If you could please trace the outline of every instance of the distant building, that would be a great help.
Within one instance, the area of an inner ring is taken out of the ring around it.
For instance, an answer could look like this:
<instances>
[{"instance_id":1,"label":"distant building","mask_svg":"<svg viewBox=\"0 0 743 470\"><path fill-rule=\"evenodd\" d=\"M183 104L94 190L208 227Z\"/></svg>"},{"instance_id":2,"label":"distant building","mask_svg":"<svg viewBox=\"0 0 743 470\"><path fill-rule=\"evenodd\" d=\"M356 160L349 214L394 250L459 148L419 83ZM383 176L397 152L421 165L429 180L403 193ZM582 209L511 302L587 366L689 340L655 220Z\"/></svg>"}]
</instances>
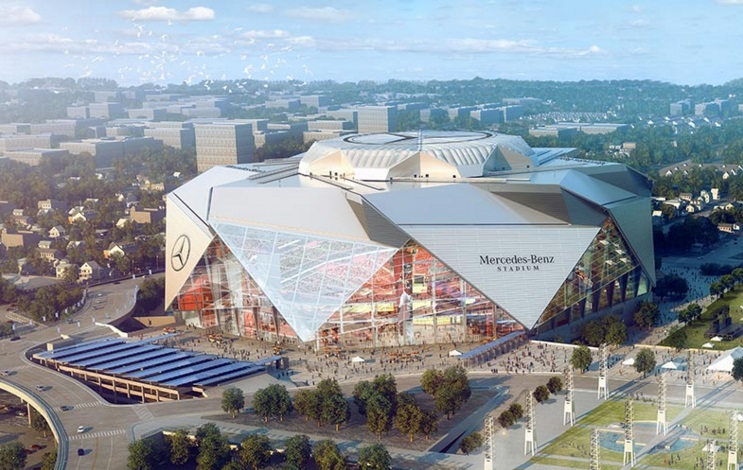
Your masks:
<instances>
[{"instance_id":1,"label":"distant building","mask_svg":"<svg viewBox=\"0 0 743 470\"><path fill-rule=\"evenodd\" d=\"M422 109L420 112L420 120L423 122L430 122L432 119L437 120L447 119L448 115L447 110L439 108L432 108L428 109Z\"/></svg>"},{"instance_id":2,"label":"distant building","mask_svg":"<svg viewBox=\"0 0 743 470\"><path fill-rule=\"evenodd\" d=\"M71 209L68 213L68 223L89 222L93 218L98 215L97 211L90 209L88 209L83 206L76 206Z\"/></svg>"},{"instance_id":3,"label":"distant building","mask_svg":"<svg viewBox=\"0 0 743 470\"><path fill-rule=\"evenodd\" d=\"M286 109L290 111L294 111L298 109L301 103L300 99L279 99L277 100L267 101L264 106L269 109Z\"/></svg>"},{"instance_id":4,"label":"distant building","mask_svg":"<svg viewBox=\"0 0 743 470\"><path fill-rule=\"evenodd\" d=\"M688 114L694 109L693 104L690 99L681 100L670 104L670 108L669 110L671 116L683 116Z\"/></svg>"},{"instance_id":5,"label":"distant building","mask_svg":"<svg viewBox=\"0 0 743 470\"><path fill-rule=\"evenodd\" d=\"M59 160L68 158L70 154L68 150L64 149L36 148L29 148L29 149L6 151L4 152L4 156L11 160L26 164L30 166L38 166L42 160L47 159Z\"/></svg>"},{"instance_id":6,"label":"distant building","mask_svg":"<svg viewBox=\"0 0 743 470\"><path fill-rule=\"evenodd\" d=\"M55 273L57 279L63 279L66 275L68 269L78 271L78 266L69 262L69 261L63 258L55 267Z\"/></svg>"},{"instance_id":7,"label":"distant building","mask_svg":"<svg viewBox=\"0 0 743 470\"><path fill-rule=\"evenodd\" d=\"M38 246L38 242L41 240L41 236L37 233L27 230L15 230L4 228L1 233L0 240L4 246L8 248L17 247L21 247L25 249L36 246Z\"/></svg>"},{"instance_id":8,"label":"distant building","mask_svg":"<svg viewBox=\"0 0 743 470\"><path fill-rule=\"evenodd\" d=\"M394 106L366 106L358 109L358 132L361 134L370 133L397 132L397 108Z\"/></svg>"},{"instance_id":9,"label":"distant building","mask_svg":"<svg viewBox=\"0 0 743 470\"><path fill-rule=\"evenodd\" d=\"M101 279L103 274L102 269L98 263L92 260L83 264L80 268L79 281L93 281Z\"/></svg>"},{"instance_id":10,"label":"distant building","mask_svg":"<svg viewBox=\"0 0 743 470\"><path fill-rule=\"evenodd\" d=\"M59 138L53 134L33 134L29 135L9 135L0 137L0 153L4 153L10 151L38 148L43 149L50 149L58 146Z\"/></svg>"},{"instance_id":11,"label":"distant building","mask_svg":"<svg viewBox=\"0 0 743 470\"><path fill-rule=\"evenodd\" d=\"M40 258L53 263L61 259L61 254L58 250L51 248L37 248L37 252Z\"/></svg>"},{"instance_id":12,"label":"distant building","mask_svg":"<svg viewBox=\"0 0 743 470\"><path fill-rule=\"evenodd\" d=\"M135 206L130 209L130 221L142 224L148 224L160 222L165 218L165 208L139 208Z\"/></svg>"},{"instance_id":13,"label":"distant building","mask_svg":"<svg viewBox=\"0 0 743 470\"><path fill-rule=\"evenodd\" d=\"M330 98L324 95L307 95L305 96L300 96L299 99L301 104L308 107L312 107L319 108L328 106L330 103Z\"/></svg>"},{"instance_id":14,"label":"distant building","mask_svg":"<svg viewBox=\"0 0 743 470\"><path fill-rule=\"evenodd\" d=\"M88 107L89 109L89 118L114 119L127 116L125 108L121 103L107 102L102 103L90 103Z\"/></svg>"},{"instance_id":15,"label":"distant building","mask_svg":"<svg viewBox=\"0 0 743 470\"><path fill-rule=\"evenodd\" d=\"M144 135L160 141L165 145L180 149L191 149L195 147L195 136L193 124L188 122L177 122L163 121L165 122L148 123L147 127L144 131Z\"/></svg>"},{"instance_id":16,"label":"distant building","mask_svg":"<svg viewBox=\"0 0 743 470\"><path fill-rule=\"evenodd\" d=\"M136 243L125 243L111 242L106 250L103 251L103 255L107 260L113 256L119 256L126 257L136 252L137 248Z\"/></svg>"},{"instance_id":17,"label":"distant building","mask_svg":"<svg viewBox=\"0 0 743 470\"><path fill-rule=\"evenodd\" d=\"M197 160L197 166L200 173L205 171L215 166L253 162L254 157L255 143L253 133L254 127L253 123L240 121L228 121L216 123L194 125Z\"/></svg>"},{"instance_id":18,"label":"distant building","mask_svg":"<svg viewBox=\"0 0 743 470\"><path fill-rule=\"evenodd\" d=\"M66 231L63 226L60 225L52 227L49 231L49 235L48 233L49 238L55 239L64 238L66 235Z\"/></svg>"},{"instance_id":19,"label":"distant building","mask_svg":"<svg viewBox=\"0 0 743 470\"><path fill-rule=\"evenodd\" d=\"M164 108L142 108L138 109L128 109L127 112L128 117L132 119L159 120L165 119L167 115L167 110Z\"/></svg>"}]
</instances>

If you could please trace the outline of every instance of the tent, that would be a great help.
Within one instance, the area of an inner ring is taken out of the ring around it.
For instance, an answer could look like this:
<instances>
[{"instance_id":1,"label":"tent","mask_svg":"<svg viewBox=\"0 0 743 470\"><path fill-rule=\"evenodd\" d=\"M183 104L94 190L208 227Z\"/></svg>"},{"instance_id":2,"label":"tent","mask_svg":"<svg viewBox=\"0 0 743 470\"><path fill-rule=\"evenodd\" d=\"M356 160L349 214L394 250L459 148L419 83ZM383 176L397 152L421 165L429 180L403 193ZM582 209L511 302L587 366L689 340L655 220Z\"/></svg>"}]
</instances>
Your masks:
<instances>
[{"instance_id":1,"label":"tent","mask_svg":"<svg viewBox=\"0 0 743 470\"><path fill-rule=\"evenodd\" d=\"M357 357L353 357L351 360L352 363L364 363L365 361L365 359L359 356L355 356Z\"/></svg>"},{"instance_id":2,"label":"tent","mask_svg":"<svg viewBox=\"0 0 743 470\"><path fill-rule=\"evenodd\" d=\"M631 358L624 360L621 365L632 366L635 364L635 360L634 358Z\"/></svg>"},{"instance_id":3,"label":"tent","mask_svg":"<svg viewBox=\"0 0 743 470\"><path fill-rule=\"evenodd\" d=\"M739 358L743 358L743 347L737 347L727 351L723 354L711 364L707 367L706 371L731 372L732 370L734 361Z\"/></svg>"},{"instance_id":4,"label":"tent","mask_svg":"<svg viewBox=\"0 0 743 470\"><path fill-rule=\"evenodd\" d=\"M705 343L700 347L705 348L713 348L714 346L714 345L708 342L706 343Z\"/></svg>"},{"instance_id":5,"label":"tent","mask_svg":"<svg viewBox=\"0 0 743 470\"><path fill-rule=\"evenodd\" d=\"M672 361L668 361L668 362L662 365L661 367L662 369L677 370L678 368L678 366Z\"/></svg>"},{"instance_id":6,"label":"tent","mask_svg":"<svg viewBox=\"0 0 743 470\"><path fill-rule=\"evenodd\" d=\"M711 338L711 341L716 342L721 342L722 340L722 338L718 336L714 336L716 337Z\"/></svg>"},{"instance_id":7,"label":"tent","mask_svg":"<svg viewBox=\"0 0 743 470\"><path fill-rule=\"evenodd\" d=\"M456 350L453 350L449 351L448 356L451 357L457 357L462 355L463 353L455 349Z\"/></svg>"}]
</instances>

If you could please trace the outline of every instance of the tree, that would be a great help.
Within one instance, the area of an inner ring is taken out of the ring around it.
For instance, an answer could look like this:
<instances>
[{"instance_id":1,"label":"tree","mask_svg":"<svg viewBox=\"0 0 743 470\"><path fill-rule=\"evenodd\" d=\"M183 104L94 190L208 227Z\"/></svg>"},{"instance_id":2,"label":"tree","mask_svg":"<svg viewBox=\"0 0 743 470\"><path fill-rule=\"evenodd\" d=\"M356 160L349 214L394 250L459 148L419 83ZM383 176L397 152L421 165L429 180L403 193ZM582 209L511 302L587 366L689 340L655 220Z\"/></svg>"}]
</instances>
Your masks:
<instances>
[{"instance_id":1,"label":"tree","mask_svg":"<svg viewBox=\"0 0 743 470\"><path fill-rule=\"evenodd\" d=\"M444 379L443 373L435 369L430 369L425 371L421 378L421 385L424 392L435 398L436 393L440 387L443 383Z\"/></svg>"},{"instance_id":2,"label":"tree","mask_svg":"<svg viewBox=\"0 0 743 470\"><path fill-rule=\"evenodd\" d=\"M435 408L438 412L446 414L447 419L460 410L463 405L471 396L471 391L466 370L460 366L454 366L446 369L443 373L443 379L441 384L436 391L434 398L434 404Z\"/></svg>"},{"instance_id":3,"label":"tree","mask_svg":"<svg viewBox=\"0 0 743 470\"><path fill-rule=\"evenodd\" d=\"M139 439L129 444L129 453L127 467L130 470L153 470L158 467L163 459L161 450L151 439ZM0 468L4 468L0 464Z\"/></svg>"},{"instance_id":4,"label":"tree","mask_svg":"<svg viewBox=\"0 0 743 470\"><path fill-rule=\"evenodd\" d=\"M244 465L251 467L256 470L265 466L270 460L273 450L268 436L257 434L252 434L242 440L239 455L240 462Z\"/></svg>"},{"instance_id":5,"label":"tree","mask_svg":"<svg viewBox=\"0 0 743 470\"><path fill-rule=\"evenodd\" d=\"M167 441L170 447L170 462L176 465L183 465L187 463L190 458L191 454L192 443L187 431L184 429L177 429L175 433L167 437L166 441Z\"/></svg>"},{"instance_id":6,"label":"tree","mask_svg":"<svg viewBox=\"0 0 743 470\"><path fill-rule=\"evenodd\" d=\"M463 438L460 442L460 449L464 454L468 454L483 445L483 438L481 434L477 432L475 432Z\"/></svg>"},{"instance_id":7,"label":"tree","mask_svg":"<svg viewBox=\"0 0 743 470\"><path fill-rule=\"evenodd\" d=\"M678 350L680 350L685 347L688 339L687 333L685 328L680 328L676 325L672 326L668 335L664 342L665 345L672 347Z\"/></svg>"},{"instance_id":8,"label":"tree","mask_svg":"<svg viewBox=\"0 0 743 470\"><path fill-rule=\"evenodd\" d=\"M381 444L377 443L360 449L358 462L360 468L371 470L391 470L391 458L389 453L385 447Z\"/></svg>"},{"instance_id":9,"label":"tree","mask_svg":"<svg viewBox=\"0 0 743 470\"><path fill-rule=\"evenodd\" d=\"M636 354L634 366L636 371L644 376L653 371L656 366L656 362L655 353L648 349L643 349Z\"/></svg>"},{"instance_id":10,"label":"tree","mask_svg":"<svg viewBox=\"0 0 743 470\"><path fill-rule=\"evenodd\" d=\"M412 395L404 393L398 399L398 408L395 417L395 425L400 432L408 436L411 443L414 441L415 434L420 433L422 422L425 418L423 410L419 406Z\"/></svg>"},{"instance_id":11,"label":"tree","mask_svg":"<svg viewBox=\"0 0 743 470\"><path fill-rule=\"evenodd\" d=\"M292 407L291 399L287 390L283 385L273 384L265 388L257 390L253 399L253 407L256 413L264 419L264 423L268 421L269 417L279 417L280 421L283 421L283 417L291 411Z\"/></svg>"},{"instance_id":12,"label":"tree","mask_svg":"<svg viewBox=\"0 0 743 470\"><path fill-rule=\"evenodd\" d=\"M31 423L31 427L37 432L42 433L45 438L47 437L47 433L50 432L50 428L46 420L42 415L37 412L33 412L32 422Z\"/></svg>"},{"instance_id":13,"label":"tree","mask_svg":"<svg viewBox=\"0 0 743 470\"><path fill-rule=\"evenodd\" d=\"M319 470L348 470L348 463L346 457L342 454L334 441L330 440L323 440L315 444L313 451L313 457Z\"/></svg>"},{"instance_id":14,"label":"tree","mask_svg":"<svg viewBox=\"0 0 743 470\"><path fill-rule=\"evenodd\" d=\"M304 435L294 435L285 442L285 454L290 470L303 470L306 466L312 454L312 450L308 436Z\"/></svg>"},{"instance_id":15,"label":"tree","mask_svg":"<svg viewBox=\"0 0 743 470\"><path fill-rule=\"evenodd\" d=\"M734 380L739 381L743 381L743 358L736 358L733 362L733 367L731 372Z\"/></svg>"},{"instance_id":16,"label":"tree","mask_svg":"<svg viewBox=\"0 0 743 470\"><path fill-rule=\"evenodd\" d=\"M540 385L534 390L533 395L535 400L539 403L546 401L550 396L550 392L548 388L544 385Z\"/></svg>"},{"instance_id":17,"label":"tree","mask_svg":"<svg viewBox=\"0 0 743 470\"><path fill-rule=\"evenodd\" d=\"M199 452L196 460L197 463L196 470L219 470L230 460L230 447L226 438L220 433L217 435L211 434L202 439L199 444Z\"/></svg>"},{"instance_id":18,"label":"tree","mask_svg":"<svg viewBox=\"0 0 743 470\"><path fill-rule=\"evenodd\" d=\"M523 417L524 411L522 405L518 403L513 403L509 406L508 410L514 415L515 420L517 420Z\"/></svg>"},{"instance_id":19,"label":"tree","mask_svg":"<svg viewBox=\"0 0 743 470\"><path fill-rule=\"evenodd\" d=\"M316 390L309 390L305 389L299 391L295 396L294 404L296 409L299 414L304 416L308 422L311 419L318 422L318 427L321 423L321 402L320 397Z\"/></svg>"},{"instance_id":20,"label":"tree","mask_svg":"<svg viewBox=\"0 0 743 470\"><path fill-rule=\"evenodd\" d=\"M0 446L0 467L4 470L24 470L26 463L26 455L24 446L20 442L16 441Z\"/></svg>"},{"instance_id":21,"label":"tree","mask_svg":"<svg viewBox=\"0 0 743 470\"><path fill-rule=\"evenodd\" d=\"M374 388L371 382L367 381L360 381L355 385L353 393L353 400L357 407L358 411L362 416L366 415L366 403L369 398L374 392Z\"/></svg>"},{"instance_id":22,"label":"tree","mask_svg":"<svg viewBox=\"0 0 743 470\"><path fill-rule=\"evenodd\" d=\"M620 321L615 321L617 322L610 323L606 329L605 342L612 345L619 345L623 343L627 340L627 328L625 324Z\"/></svg>"},{"instance_id":23,"label":"tree","mask_svg":"<svg viewBox=\"0 0 743 470\"><path fill-rule=\"evenodd\" d=\"M555 376L549 379L546 385L547 388L551 394L555 394L562 391L563 387L562 378Z\"/></svg>"},{"instance_id":24,"label":"tree","mask_svg":"<svg viewBox=\"0 0 743 470\"><path fill-rule=\"evenodd\" d=\"M43 455L41 466L41 470L55 470L57 458L57 452L48 452Z\"/></svg>"},{"instance_id":25,"label":"tree","mask_svg":"<svg viewBox=\"0 0 743 470\"><path fill-rule=\"evenodd\" d=\"M209 422L211 423L206 423L198 428L196 432L196 439L199 446L203 440L212 437L221 437L221 432L216 424Z\"/></svg>"},{"instance_id":26,"label":"tree","mask_svg":"<svg viewBox=\"0 0 743 470\"><path fill-rule=\"evenodd\" d=\"M395 413L393 406L385 396L380 393L374 393L369 399L366 406L367 428L380 439L383 434L388 432L392 426Z\"/></svg>"},{"instance_id":27,"label":"tree","mask_svg":"<svg viewBox=\"0 0 743 470\"><path fill-rule=\"evenodd\" d=\"M335 426L335 430L339 432L340 425L349 421L350 417L350 408L347 402L340 391L324 397L322 401L322 412L321 412L323 421Z\"/></svg>"},{"instance_id":28,"label":"tree","mask_svg":"<svg viewBox=\"0 0 743 470\"><path fill-rule=\"evenodd\" d=\"M233 419L236 418L236 414L245 407L245 400L243 392L240 388L233 387L225 389L222 395L222 409L223 411L231 414Z\"/></svg>"},{"instance_id":29,"label":"tree","mask_svg":"<svg viewBox=\"0 0 743 470\"><path fill-rule=\"evenodd\" d=\"M422 410L423 415L422 416L420 424L420 433L424 436L425 440L429 440L431 434L438 430L438 417L435 412L431 411Z\"/></svg>"},{"instance_id":30,"label":"tree","mask_svg":"<svg viewBox=\"0 0 743 470\"><path fill-rule=\"evenodd\" d=\"M643 300L639 305L633 317L636 325L641 328L650 328L656 324L660 314L657 304Z\"/></svg>"},{"instance_id":31,"label":"tree","mask_svg":"<svg viewBox=\"0 0 743 470\"><path fill-rule=\"evenodd\" d=\"M587 347L583 346L579 346L573 350L570 361L572 367L581 371L581 373L585 372L588 368L592 362L592 353Z\"/></svg>"},{"instance_id":32,"label":"tree","mask_svg":"<svg viewBox=\"0 0 743 470\"><path fill-rule=\"evenodd\" d=\"M504 428L508 428L515 423L517 419L512 411L509 409L504 411L499 415L497 419L499 424Z\"/></svg>"}]
</instances>

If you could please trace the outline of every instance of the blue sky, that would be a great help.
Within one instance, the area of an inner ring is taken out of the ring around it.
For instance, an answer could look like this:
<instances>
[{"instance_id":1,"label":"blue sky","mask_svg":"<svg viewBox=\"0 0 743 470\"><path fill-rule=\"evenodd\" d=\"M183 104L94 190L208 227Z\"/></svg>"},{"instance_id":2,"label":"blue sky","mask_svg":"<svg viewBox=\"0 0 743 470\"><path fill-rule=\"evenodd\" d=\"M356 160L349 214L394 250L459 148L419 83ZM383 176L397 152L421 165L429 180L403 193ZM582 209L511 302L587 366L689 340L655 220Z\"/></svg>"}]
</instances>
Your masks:
<instances>
[{"instance_id":1,"label":"blue sky","mask_svg":"<svg viewBox=\"0 0 743 470\"><path fill-rule=\"evenodd\" d=\"M204 79L323 80L346 81L400 79L468 79L473 77L550 80L613 79L628 78L661 80L681 84L718 84L743 76L743 0L658 0L636 1L606 0L347 0L340 2L277 0L269 3L244 0L0 0L0 80L14 82L38 76L111 77L121 84L198 82Z\"/></svg>"}]
</instances>

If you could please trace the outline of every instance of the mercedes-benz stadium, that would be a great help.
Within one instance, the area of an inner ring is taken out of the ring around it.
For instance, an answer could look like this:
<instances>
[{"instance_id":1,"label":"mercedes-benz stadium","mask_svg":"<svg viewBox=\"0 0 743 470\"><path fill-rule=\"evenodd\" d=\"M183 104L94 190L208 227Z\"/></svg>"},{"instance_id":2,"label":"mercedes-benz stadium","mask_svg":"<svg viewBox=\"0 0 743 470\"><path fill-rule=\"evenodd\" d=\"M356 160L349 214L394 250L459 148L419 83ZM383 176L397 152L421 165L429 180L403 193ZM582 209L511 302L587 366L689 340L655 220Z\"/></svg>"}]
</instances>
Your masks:
<instances>
[{"instance_id":1,"label":"mercedes-benz stadium","mask_svg":"<svg viewBox=\"0 0 743 470\"><path fill-rule=\"evenodd\" d=\"M567 340L576 335L582 322L611 312L625 318L633 312L638 301L647 297L654 281L649 179L625 165L570 158L574 148L530 148L520 137L488 132L425 132L352 135L315 143L306 153L287 159L212 168L167 195L166 304L188 324L268 341L310 342L317 347L369 347L418 344L490 341L519 329L549 339Z\"/></svg>"}]
</instances>

